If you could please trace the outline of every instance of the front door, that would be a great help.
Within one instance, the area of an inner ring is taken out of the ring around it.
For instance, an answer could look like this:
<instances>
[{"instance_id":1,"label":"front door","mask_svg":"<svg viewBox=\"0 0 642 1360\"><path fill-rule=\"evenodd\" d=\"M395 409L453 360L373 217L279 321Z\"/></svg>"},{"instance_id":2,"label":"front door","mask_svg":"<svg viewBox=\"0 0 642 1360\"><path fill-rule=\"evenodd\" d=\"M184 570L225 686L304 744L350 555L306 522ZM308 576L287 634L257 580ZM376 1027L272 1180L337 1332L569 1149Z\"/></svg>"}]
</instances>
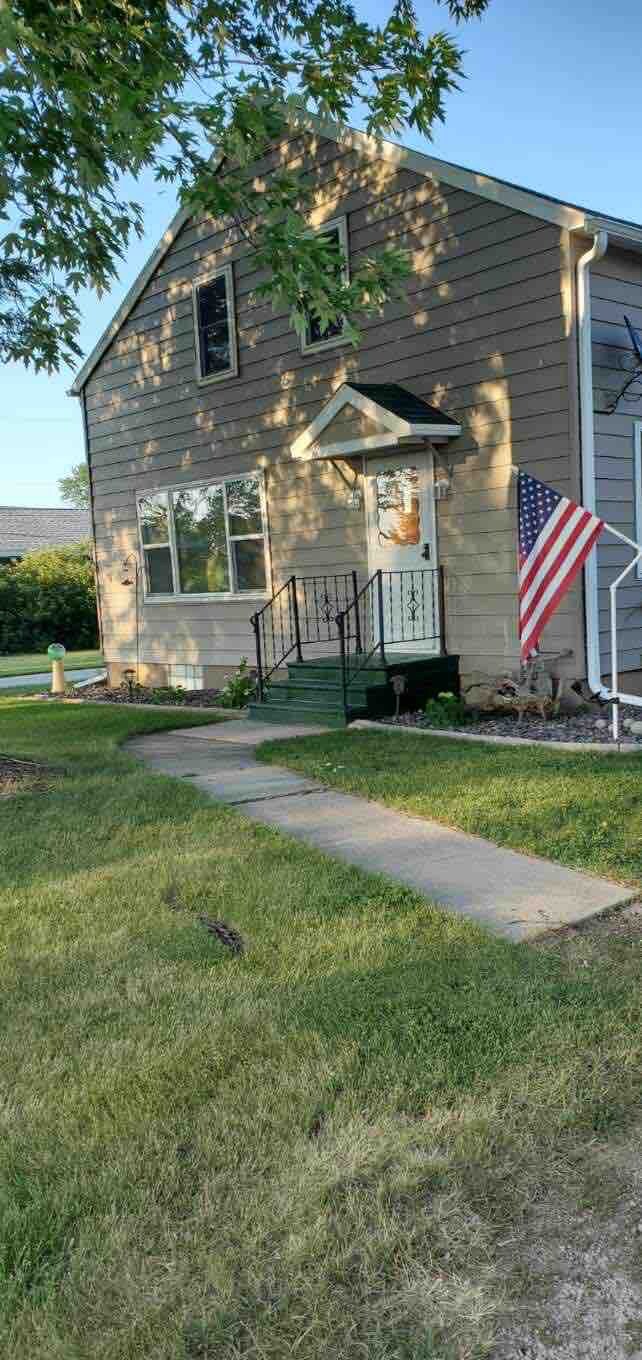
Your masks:
<instances>
[{"instance_id":1,"label":"front door","mask_svg":"<svg viewBox=\"0 0 642 1360\"><path fill-rule=\"evenodd\" d=\"M382 570L384 627L386 650L427 653L439 651L439 601L437 547L433 485L433 455L429 449L368 458L366 465L366 482L369 573Z\"/></svg>"}]
</instances>

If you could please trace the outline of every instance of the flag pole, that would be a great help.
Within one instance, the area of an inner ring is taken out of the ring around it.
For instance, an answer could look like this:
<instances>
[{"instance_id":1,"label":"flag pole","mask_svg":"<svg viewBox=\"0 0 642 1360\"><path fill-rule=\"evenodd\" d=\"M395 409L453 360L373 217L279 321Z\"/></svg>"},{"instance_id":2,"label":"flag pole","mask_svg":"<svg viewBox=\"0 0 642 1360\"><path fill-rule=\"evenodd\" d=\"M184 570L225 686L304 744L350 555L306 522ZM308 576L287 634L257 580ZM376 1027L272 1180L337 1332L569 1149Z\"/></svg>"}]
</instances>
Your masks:
<instances>
[{"instance_id":1,"label":"flag pole","mask_svg":"<svg viewBox=\"0 0 642 1360\"><path fill-rule=\"evenodd\" d=\"M612 736L614 743L618 743L620 734L619 695L619 679L617 653L617 605L616 596L619 585L636 565L642 561L642 546L626 536L605 521L604 526L605 530L634 550L636 555L631 561L609 586L610 602L611 673Z\"/></svg>"}]
</instances>

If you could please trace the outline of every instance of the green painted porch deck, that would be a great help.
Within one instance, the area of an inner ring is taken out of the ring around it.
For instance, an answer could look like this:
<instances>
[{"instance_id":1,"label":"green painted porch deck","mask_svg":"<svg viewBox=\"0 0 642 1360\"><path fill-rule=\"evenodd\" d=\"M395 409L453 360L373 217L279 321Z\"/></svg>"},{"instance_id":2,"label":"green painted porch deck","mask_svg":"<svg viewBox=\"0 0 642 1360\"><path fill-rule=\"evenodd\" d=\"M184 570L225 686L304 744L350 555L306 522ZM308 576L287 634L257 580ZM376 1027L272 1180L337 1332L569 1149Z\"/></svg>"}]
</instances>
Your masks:
<instances>
[{"instance_id":1,"label":"green painted porch deck","mask_svg":"<svg viewBox=\"0 0 642 1360\"><path fill-rule=\"evenodd\" d=\"M357 718L378 718L395 713L396 700L392 682L393 676L403 675L406 683L400 703L401 712L422 707L428 699L445 690L459 692L459 658L455 656L397 652L390 648L384 662L377 653L369 659L348 687L348 715L345 711L340 659L338 655L316 657L287 663L278 679L274 677L267 689L264 700L250 704L250 717L273 723L310 723L332 727L344 727L347 721Z\"/></svg>"}]
</instances>

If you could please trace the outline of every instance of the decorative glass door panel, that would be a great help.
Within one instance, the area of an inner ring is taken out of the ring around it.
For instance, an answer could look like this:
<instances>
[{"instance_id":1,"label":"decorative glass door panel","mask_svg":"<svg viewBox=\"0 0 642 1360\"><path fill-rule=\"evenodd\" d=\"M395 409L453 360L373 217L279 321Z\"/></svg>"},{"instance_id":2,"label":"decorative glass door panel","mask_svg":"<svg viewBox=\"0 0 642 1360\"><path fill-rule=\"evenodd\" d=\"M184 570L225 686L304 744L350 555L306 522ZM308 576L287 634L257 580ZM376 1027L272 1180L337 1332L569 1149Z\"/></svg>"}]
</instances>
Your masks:
<instances>
[{"instance_id":1,"label":"decorative glass door panel","mask_svg":"<svg viewBox=\"0 0 642 1360\"><path fill-rule=\"evenodd\" d=\"M432 453L423 450L404 457L397 454L369 459L366 468L369 572L381 569L383 576L384 638L396 651L437 652L439 645L439 610L435 516L432 488L433 482Z\"/></svg>"}]
</instances>

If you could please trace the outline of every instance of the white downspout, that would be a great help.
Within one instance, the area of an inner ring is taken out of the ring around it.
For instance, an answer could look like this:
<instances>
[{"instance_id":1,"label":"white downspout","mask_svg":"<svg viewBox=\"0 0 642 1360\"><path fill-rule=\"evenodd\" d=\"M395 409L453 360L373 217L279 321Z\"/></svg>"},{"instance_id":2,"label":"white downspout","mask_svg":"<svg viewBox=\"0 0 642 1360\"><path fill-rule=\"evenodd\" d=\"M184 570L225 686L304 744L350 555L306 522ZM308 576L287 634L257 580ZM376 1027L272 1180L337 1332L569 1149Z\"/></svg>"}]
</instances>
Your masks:
<instances>
[{"instance_id":1,"label":"white downspout","mask_svg":"<svg viewBox=\"0 0 642 1360\"><path fill-rule=\"evenodd\" d=\"M578 326L582 504L592 512L596 511L595 452L593 377L590 290L590 265L605 255L609 242L608 232L601 230L595 234L592 246L577 262L577 294ZM585 564L585 614L587 677L589 688L605 697L610 694L601 681L599 638L597 552L592 551Z\"/></svg>"}]
</instances>

